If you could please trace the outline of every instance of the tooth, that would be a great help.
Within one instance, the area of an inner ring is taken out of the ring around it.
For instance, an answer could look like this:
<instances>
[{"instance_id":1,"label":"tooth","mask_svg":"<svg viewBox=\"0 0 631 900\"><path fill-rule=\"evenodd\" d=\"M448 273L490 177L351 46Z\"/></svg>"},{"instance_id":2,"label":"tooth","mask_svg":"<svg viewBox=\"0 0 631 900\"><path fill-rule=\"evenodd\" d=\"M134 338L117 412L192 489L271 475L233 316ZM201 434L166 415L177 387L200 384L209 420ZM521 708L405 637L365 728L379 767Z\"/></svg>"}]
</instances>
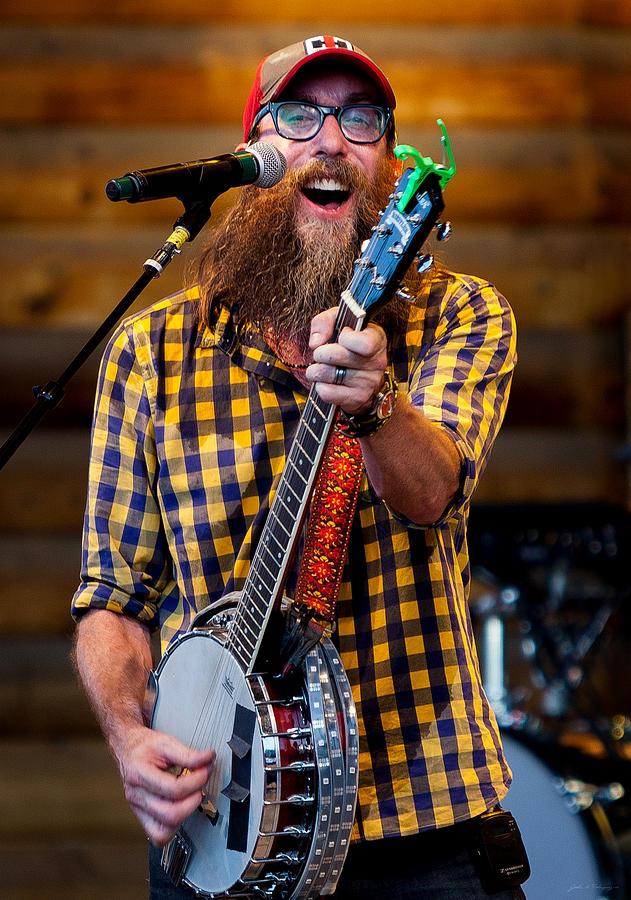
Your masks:
<instances>
[{"instance_id":1,"label":"tooth","mask_svg":"<svg viewBox=\"0 0 631 900\"><path fill-rule=\"evenodd\" d=\"M334 191L343 191L347 189L337 181L332 179L315 179L306 186L311 189Z\"/></svg>"}]
</instances>

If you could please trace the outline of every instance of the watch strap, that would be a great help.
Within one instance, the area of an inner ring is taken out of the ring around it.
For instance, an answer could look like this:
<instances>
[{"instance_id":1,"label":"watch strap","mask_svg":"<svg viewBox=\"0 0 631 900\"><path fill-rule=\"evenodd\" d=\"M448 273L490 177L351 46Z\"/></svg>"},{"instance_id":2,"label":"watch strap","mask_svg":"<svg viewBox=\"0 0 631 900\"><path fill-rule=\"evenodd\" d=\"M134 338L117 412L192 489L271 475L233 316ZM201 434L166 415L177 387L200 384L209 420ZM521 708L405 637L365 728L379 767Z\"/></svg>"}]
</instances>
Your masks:
<instances>
[{"instance_id":1,"label":"watch strap","mask_svg":"<svg viewBox=\"0 0 631 900\"><path fill-rule=\"evenodd\" d=\"M370 436L378 431L392 415L398 394L398 386L390 371L386 370L382 384L374 399L373 403L369 411L361 414L349 415L342 411L338 413L337 429L343 433L357 438Z\"/></svg>"}]
</instances>

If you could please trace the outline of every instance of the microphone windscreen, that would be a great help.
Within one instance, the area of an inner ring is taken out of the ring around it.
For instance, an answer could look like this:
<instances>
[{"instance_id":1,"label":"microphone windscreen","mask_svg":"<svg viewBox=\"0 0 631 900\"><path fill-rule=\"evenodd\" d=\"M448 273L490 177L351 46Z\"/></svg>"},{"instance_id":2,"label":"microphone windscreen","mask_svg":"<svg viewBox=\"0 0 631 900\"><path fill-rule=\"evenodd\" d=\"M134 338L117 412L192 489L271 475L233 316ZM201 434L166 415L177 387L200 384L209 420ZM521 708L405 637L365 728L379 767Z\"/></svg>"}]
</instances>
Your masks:
<instances>
[{"instance_id":1,"label":"microphone windscreen","mask_svg":"<svg viewBox=\"0 0 631 900\"><path fill-rule=\"evenodd\" d=\"M257 160L259 164L259 174L253 185L264 188L270 187L276 184L286 175L287 163L285 158L276 147L263 141L259 141L247 147L247 152L251 153Z\"/></svg>"}]
</instances>

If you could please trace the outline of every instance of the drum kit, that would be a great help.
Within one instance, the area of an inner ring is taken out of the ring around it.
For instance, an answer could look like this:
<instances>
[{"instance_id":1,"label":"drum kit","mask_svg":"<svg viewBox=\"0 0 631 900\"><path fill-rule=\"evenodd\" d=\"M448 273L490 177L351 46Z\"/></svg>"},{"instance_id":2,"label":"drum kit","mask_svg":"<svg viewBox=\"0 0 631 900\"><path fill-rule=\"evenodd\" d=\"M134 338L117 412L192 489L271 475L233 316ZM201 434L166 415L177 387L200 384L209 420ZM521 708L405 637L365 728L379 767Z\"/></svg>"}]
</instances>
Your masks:
<instances>
[{"instance_id":1,"label":"drum kit","mask_svg":"<svg viewBox=\"0 0 631 900\"><path fill-rule=\"evenodd\" d=\"M631 678L627 677L631 666L631 586L625 557L631 544L631 514L609 505L584 503L559 505L479 506L471 510L469 539L472 574L471 611L485 689L502 730L504 749L515 778L503 805L515 815L530 858L532 875L522 887L528 900L631 898Z\"/></svg>"}]
</instances>

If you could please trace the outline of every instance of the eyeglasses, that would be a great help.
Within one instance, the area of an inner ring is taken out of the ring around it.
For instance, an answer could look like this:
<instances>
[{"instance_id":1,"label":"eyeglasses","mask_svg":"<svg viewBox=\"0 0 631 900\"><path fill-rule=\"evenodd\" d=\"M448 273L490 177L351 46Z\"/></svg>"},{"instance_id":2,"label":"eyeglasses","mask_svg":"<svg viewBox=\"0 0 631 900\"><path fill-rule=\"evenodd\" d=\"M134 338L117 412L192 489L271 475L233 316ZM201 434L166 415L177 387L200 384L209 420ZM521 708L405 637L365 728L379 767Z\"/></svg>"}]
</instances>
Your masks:
<instances>
[{"instance_id":1,"label":"eyeglasses","mask_svg":"<svg viewBox=\"0 0 631 900\"><path fill-rule=\"evenodd\" d=\"M312 139L321 129L326 115L333 115L336 119L343 135L349 142L360 144L375 143L381 139L392 117L392 108L373 105L350 105L338 107L322 106L305 102L289 101L269 102L260 109L253 122L253 128L268 112L271 116L276 130L281 137L296 141L306 141Z\"/></svg>"}]
</instances>

